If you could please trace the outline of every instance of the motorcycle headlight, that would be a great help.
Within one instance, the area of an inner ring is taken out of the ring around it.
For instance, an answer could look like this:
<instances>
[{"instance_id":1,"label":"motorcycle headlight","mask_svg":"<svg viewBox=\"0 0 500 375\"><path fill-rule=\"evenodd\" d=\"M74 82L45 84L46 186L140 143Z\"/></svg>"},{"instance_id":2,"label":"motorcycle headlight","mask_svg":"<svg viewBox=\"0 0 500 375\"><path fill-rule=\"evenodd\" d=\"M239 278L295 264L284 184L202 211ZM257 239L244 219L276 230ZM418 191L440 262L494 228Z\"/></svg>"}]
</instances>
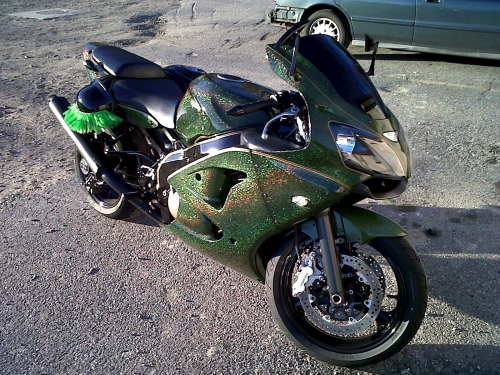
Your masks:
<instances>
[{"instance_id":1,"label":"motorcycle headlight","mask_svg":"<svg viewBox=\"0 0 500 375\"><path fill-rule=\"evenodd\" d=\"M387 140L370 133L348 126L341 124L331 123L330 126L336 143L342 155L343 160L346 166L364 173L385 177L406 177L405 168L401 159L396 149L400 149L398 132L387 132L383 134ZM391 146L390 142L394 143ZM404 162L407 162L406 157Z\"/></svg>"}]
</instances>

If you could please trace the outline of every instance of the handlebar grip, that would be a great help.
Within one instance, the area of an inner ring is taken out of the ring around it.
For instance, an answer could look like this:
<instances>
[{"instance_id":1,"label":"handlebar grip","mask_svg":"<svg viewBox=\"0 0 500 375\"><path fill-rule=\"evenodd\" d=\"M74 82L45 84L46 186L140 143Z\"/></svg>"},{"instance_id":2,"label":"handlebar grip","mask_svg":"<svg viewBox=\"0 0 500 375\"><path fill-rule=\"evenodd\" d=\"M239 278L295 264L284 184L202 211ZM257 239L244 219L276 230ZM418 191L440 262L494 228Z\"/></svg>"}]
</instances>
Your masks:
<instances>
[{"instance_id":1,"label":"handlebar grip","mask_svg":"<svg viewBox=\"0 0 500 375\"><path fill-rule=\"evenodd\" d=\"M243 105L239 105L232 108L227 112L227 115L234 116L240 116L251 113L258 112L258 111L270 108L278 108L278 102L274 99L267 99L260 101Z\"/></svg>"}]
</instances>

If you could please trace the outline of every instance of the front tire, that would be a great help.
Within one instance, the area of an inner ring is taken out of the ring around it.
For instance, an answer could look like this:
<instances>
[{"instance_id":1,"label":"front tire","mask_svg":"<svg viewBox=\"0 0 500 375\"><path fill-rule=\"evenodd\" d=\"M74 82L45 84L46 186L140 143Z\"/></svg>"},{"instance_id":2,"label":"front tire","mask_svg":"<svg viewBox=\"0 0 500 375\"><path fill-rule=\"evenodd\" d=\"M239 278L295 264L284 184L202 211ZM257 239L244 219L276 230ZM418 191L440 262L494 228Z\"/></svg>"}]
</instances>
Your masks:
<instances>
[{"instance_id":1,"label":"front tire","mask_svg":"<svg viewBox=\"0 0 500 375\"><path fill-rule=\"evenodd\" d=\"M299 265L304 263L304 251L313 244L302 240L299 260L292 240L276 251L271 257L266 269L266 292L271 311L281 329L296 346L310 355L320 360L331 364L350 367L373 364L386 359L400 351L415 335L424 317L427 303L427 288L425 272L419 259L411 245L403 238L377 238L367 246L361 247L349 256L343 255L342 273L345 289L358 298L357 307L354 298L350 300L349 307L336 308L320 295L326 290L326 280L320 276L304 292L292 296L292 286L296 285ZM317 295L313 290L320 291Z\"/></svg>"},{"instance_id":2,"label":"front tire","mask_svg":"<svg viewBox=\"0 0 500 375\"><path fill-rule=\"evenodd\" d=\"M306 29L307 35L324 34L331 36L346 48L348 47L351 41L351 36L348 30L348 26L331 10L321 10L313 13L309 18L310 21Z\"/></svg>"}]
</instances>

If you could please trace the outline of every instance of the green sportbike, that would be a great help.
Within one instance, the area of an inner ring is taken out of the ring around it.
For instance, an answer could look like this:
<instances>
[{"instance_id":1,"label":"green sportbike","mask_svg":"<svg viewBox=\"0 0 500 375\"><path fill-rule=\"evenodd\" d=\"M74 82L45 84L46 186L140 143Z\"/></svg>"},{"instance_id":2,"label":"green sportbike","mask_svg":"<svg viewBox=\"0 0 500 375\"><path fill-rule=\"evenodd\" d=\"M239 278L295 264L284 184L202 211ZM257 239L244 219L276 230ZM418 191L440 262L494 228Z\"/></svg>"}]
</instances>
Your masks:
<instances>
[{"instance_id":1,"label":"green sportbike","mask_svg":"<svg viewBox=\"0 0 500 375\"><path fill-rule=\"evenodd\" d=\"M383 102L367 75L351 55L331 37L324 35L299 36L307 20L288 30L277 43L268 45L266 49L271 69L292 86L292 90L279 92L236 76L212 73L188 66L176 65L164 67L119 48L98 43L88 43L84 51L84 64L92 82L78 93L76 103L71 105L64 97L51 96L50 108L76 145L75 159L77 175L93 208L109 218L126 219L142 212L200 252L235 270L265 283L267 298L273 315L283 332L301 349L320 360L343 366L360 366L376 363L397 353L414 337L424 317L427 300L426 276L419 257L405 238L407 232L383 215L353 205L365 199L392 199L404 191L411 173L410 153L401 125ZM374 44L368 36L367 46Z\"/></svg>"}]
</instances>

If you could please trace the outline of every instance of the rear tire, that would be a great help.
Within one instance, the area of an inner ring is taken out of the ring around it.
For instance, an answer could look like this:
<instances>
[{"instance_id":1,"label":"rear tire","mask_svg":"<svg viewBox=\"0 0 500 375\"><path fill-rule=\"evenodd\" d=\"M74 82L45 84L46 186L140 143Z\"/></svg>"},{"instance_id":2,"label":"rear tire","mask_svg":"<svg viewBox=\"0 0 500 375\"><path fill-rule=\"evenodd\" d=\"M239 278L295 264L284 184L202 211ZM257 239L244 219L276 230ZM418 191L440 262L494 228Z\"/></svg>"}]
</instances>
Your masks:
<instances>
[{"instance_id":1,"label":"rear tire","mask_svg":"<svg viewBox=\"0 0 500 375\"><path fill-rule=\"evenodd\" d=\"M123 220L129 219L139 214L139 210L124 198L124 196L119 194L108 186L105 182L97 180L95 176L88 166L88 164L77 149L75 151L75 168L78 179L82 186L88 201L92 208L101 214L112 219Z\"/></svg>"},{"instance_id":2,"label":"rear tire","mask_svg":"<svg viewBox=\"0 0 500 375\"><path fill-rule=\"evenodd\" d=\"M368 307L379 303L378 312L362 312L359 319L341 322L339 315L323 315L321 319L327 319L330 332L319 326L326 323L320 319L319 323L313 323L311 311L303 308L304 299L292 296L292 285L297 278L297 264L298 260L293 241L289 240L282 248L275 251L267 265L266 272L266 294L273 315L282 331L299 349L320 360L335 365L351 367L373 364L386 359L400 351L415 335L424 317L427 303L427 287L424 269L415 251L404 238L376 238L370 245L374 259L380 267L367 260L366 249L348 258L365 260L360 265L369 265L369 270L359 274L378 278L378 289L371 289L371 295L364 301ZM351 267L344 265L343 272L344 288L354 289L354 295L358 294L357 284L366 290L370 291L363 282L355 282L359 279L351 262ZM313 310L318 311L324 306L319 297L312 294L314 283L304 292L299 294L312 301ZM344 333L342 329L353 330L353 326L360 327L358 331L353 333ZM349 303L349 307L340 308L352 314L354 306ZM358 325L364 318L371 322L369 326ZM378 294L382 295L380 302L376 300Z\"/></svg>"},{"instance_id":3,"label":"rear tire","mask_svg":"<svg viewBox=\"0 0 500 375\"><path fill-rule=\"evenodd\" d=\"M309 18L310 21L306 29L307 35L322 34L330 35L347 49L352 39L348 27L333 11L325 9L313 13Z\"/></svg>"}]
</instances>

